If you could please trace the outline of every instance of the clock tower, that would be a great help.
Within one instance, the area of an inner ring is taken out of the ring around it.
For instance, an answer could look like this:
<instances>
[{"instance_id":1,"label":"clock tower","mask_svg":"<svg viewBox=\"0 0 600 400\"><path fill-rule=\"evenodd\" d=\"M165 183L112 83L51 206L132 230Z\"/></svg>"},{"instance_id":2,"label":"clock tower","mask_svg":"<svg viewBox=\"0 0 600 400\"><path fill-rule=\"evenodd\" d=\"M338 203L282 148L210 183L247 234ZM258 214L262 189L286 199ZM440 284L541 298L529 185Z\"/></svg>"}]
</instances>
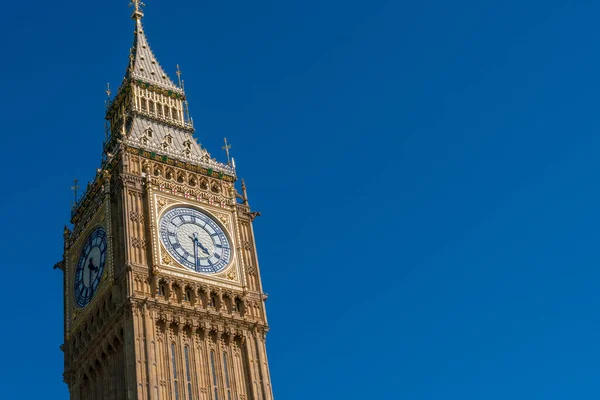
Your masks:
<instances>
[{"instance_id":1,"label":"clock tower","mask_svg":"<svg viewBox=\"0 0 600 400\"><path fill-rule=\"evenodd\" d=\"M240 194L236 189L237 176L234 162L218 163L197 141L182 82L175 84L163 70L150 47L142 24L143 14L140 0L133 0L134 39L125 76L119 89L109 101L106 114L107 130L101 166L72 210L71 227L64 230L64 259L56 266L64 272L64 377L73 400L267 400L273 399L265 342L268 327L252 224L258 213L251 211L243 181Z\"/></svg>"}]
</instances>

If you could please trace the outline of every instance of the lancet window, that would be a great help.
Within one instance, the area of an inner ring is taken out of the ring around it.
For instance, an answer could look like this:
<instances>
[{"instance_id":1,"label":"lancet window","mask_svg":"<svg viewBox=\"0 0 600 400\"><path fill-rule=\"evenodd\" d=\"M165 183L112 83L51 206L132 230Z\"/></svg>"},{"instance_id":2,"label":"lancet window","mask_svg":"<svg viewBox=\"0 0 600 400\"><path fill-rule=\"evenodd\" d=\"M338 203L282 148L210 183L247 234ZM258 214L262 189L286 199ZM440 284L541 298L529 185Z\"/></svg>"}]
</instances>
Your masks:
<instances>
[{"instance_id":1,"label":"lancet window","mask_svg":"<svg viewBox=\"0 0 600 400\"><path fill-rule=\"evenodd\" d=\"M189 357L189 347L186 345L184 348L185 363L186 373L187 386L188 394L188 399L191 400L193 399L192 389L191 378L190 366Z\"/></svg>"},{"instance_id":2,"label":"lancet window","mask_svg":"<svg viewBox=\"0 0 600 400\"><path fill-rule=\"evenodd\" d=\"M224 370L226 387L227 395L227 400L231 400L229 376L227 359L227 355L224 351L223 356L223 366Z\"/></svg>"},{"instance_id":3,"label":"lancet window","mask_svg":"<svg viewBox=\"0 0 600 400\"><path fill-rule=\"evenodd\" d=\"M212 400L218 400L218 394L217 377L216 373L215 364L214 352L212 350L210 354L211 361L212 379L213 383L214 395L214 399Z\"/></svg>"},{"instance_id":4,"label":"lancet window","mask_svg":"<svg viewBox=\"0 0 600 400\"><path fill-rule=\"evenodd\" d=\"M179 395L178 380L176 363L176 359L175 344L171 342L171 357L172 363L173 377L174 395L175 400L179 400Z\"/></svg>"}]
</instances>

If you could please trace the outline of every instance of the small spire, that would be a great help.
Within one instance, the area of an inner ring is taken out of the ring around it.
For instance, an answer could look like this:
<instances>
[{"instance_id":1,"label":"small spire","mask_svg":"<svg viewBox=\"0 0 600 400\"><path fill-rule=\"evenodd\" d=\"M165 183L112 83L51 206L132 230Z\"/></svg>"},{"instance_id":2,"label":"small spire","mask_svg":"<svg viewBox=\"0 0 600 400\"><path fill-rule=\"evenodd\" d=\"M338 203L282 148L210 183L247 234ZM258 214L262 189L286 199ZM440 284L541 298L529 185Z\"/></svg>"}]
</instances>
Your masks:
<instances>
[{"instance_id":1,"label":"small spire","mask_svg":"<svg viewBox=\"0 0 600 400\"><path fill-rule=\"evenodd\" d=\"M71 188L74 192L74 200L73 207L75 207L77 203L77 194L78 190L80 187L78 184L78 180L76 179L74 179L74 184Z\"/></svg>"},{"instance_id":2,"label":"small spire","mask_svg":"<svg viewBox=\"0 0 600 400\"><path fill-rule=\"evenodd\" d=\"M178 63L176 66L176 74L178 77L179 88L182 90L185 90L184 85L184 81L181 77L182 75L183 74ZM184 103L186 119L189 121L193 122L191 119L189 111L189 105L187 99L188 98L185 98Z\"/></svg>"},{"instance_id":3,"label":"small spire","mask_svg":"<svg viewBox=\"0 0 600 400\"><path fill-rule=\"evenodd\" d=\"M243 199L245 205L248 206L248 201L247 190L245 182L243 178L242 179L241 183Z\"/></svg>"},{"instance_id":4,"label":"small spire","mask_svg":"<svg viewBox=\"0 0 600 400\"><path fill-rule=\"evenodd\" d=\"M228 162L228 165L231 165L231 162L229 150L230 150L232 146L228 144L227 140L225 137L224 140L225 146L222 147L222 149L226 151L227 158Z\"/></svg>"},{"instance_id":5,"label":"small spire","mask_svg":"<svg viewBox=\"0 0 600 400\"><path fill-rule=\"evenodd\" d=\"M145 5L142 1L138 0L131 0L130 6L134 6L134 11L132 15L132 19L139 21L143 18L144 14L141 8L145 6Z\"/></svg>"},{"instance_id":6,"label":"small spire","mask_svg":"<svg viewBox=\"0 0 600 400\"><path fill-rule=\"evenodd\" d=\"M176 74L178 77L179 86L182 87L182 81L181 77L182 73L180 69L179 64L177 64L176 67Z\"/></svg>"},{"instance_id":7,"label":"small spire","mask_svg":"<svg viewBox=\"0 0 600 400\"><path fill-rule=\"evenodd\" d=\"M110 97L112 93L110 87L110 83L107 83L107 88L105 91L106 95L107 93L107 98L105 101L105 105L106 111L108 111L110 104Z\"/></svg>"}]
</instances>

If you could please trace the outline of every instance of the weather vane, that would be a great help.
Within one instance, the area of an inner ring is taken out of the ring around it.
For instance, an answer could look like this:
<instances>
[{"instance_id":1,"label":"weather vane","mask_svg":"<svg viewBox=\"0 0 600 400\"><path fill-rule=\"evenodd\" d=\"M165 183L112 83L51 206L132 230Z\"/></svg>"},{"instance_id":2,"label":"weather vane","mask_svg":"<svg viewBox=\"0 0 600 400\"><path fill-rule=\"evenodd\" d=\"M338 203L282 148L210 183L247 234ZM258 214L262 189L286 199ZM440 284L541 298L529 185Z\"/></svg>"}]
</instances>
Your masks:
<instances>
[{"instance_id":1,"label":"weather vane","mask_svg":"<svg viewBox=\"0 0 600 400\"><path fill-rule=\"evenodd\" d=\"M227 158L228 162L228 165L231 165L231 162L229 150L230 150L232 146L228 144L227 140L225 137L224 140L225 146L222 147L222 149L226 151Z\"/></svg>"}]
</instances>

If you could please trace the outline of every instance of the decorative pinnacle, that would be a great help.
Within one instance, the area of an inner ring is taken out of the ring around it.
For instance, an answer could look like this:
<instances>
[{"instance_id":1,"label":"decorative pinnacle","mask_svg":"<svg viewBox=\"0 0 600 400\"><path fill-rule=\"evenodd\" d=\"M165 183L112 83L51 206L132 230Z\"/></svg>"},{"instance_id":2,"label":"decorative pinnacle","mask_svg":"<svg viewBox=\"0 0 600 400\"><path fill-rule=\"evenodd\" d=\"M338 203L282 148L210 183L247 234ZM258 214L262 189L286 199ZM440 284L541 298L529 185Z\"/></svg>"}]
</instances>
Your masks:
<instances>
[{"instance_id":1,"label":"decorative pinnacle","mask_svg":"<svg viewBox=\"0 0 600 400\"><path fill-rule=\"evenodd\" d=\"M140 0L131 0L130 6L134 6L134 11L132 15L132 19L140 21L143 18L144 14L141 8L145 6L145 4Z\"/></svg>"},{"instance_id":2,"label":"decorative pinnacle","mask_svg":"<svg viewBox=\"0 0 600 400\"><path fill-rule=\"evenodd\" d=\"M78 184L78 180L76 179L74 179L74 185L70 189L74 191L74 202L73 206L74 208L77 203L77 192L80 187Z\"/></svg>"},{"instance_id":3,"label":"decorative pinnacle","mask_svg":"<svg viewBox=\"0 0 600 400\"><path fill-rule=\"evenodd\" d=\"M107 95L107 100L105 100L105 111L108 111L110 106L110 97L112 93L110 87L110 83L107 83L107 88L105 91L105 92Z\"/></svg>"},{"instance_id":4,"label":"decorative pinnacle","mask_svg":"<svg viewBox=\"0 0 600 400\"><path fill-rule=\"evenodd\" d=\"M243 201L246 206L248 206L249 203L248 202L247 190L245 182L243 178L242 179L241 183L242 191Z\"/></svg>"},{"instance_id":5,"label":"decorative pinnacle","mask_svg":"<svg viewBox=\"0 0 600 400\"><path fill-rule=\"evenodd\" d=\"M178 76L179 86L182 87L182 81L181 77L182 73L178 64L176 66L177 69L176 74Z\"/></svg>"},{"instance_id":6,"label":"decorative pinnacle","mask_svg":"<svg viewBox=\"0 0 600 400\"><path fill-rule=\"evenodd\" d=\"M225 146L222 147L222 149L226 151L227 158L228 162L228 165L231 165L231 162L229 150L230 150L232 146L228 144L227 140L225 137L224 140Z\"/></svg>"}]
</instances>

